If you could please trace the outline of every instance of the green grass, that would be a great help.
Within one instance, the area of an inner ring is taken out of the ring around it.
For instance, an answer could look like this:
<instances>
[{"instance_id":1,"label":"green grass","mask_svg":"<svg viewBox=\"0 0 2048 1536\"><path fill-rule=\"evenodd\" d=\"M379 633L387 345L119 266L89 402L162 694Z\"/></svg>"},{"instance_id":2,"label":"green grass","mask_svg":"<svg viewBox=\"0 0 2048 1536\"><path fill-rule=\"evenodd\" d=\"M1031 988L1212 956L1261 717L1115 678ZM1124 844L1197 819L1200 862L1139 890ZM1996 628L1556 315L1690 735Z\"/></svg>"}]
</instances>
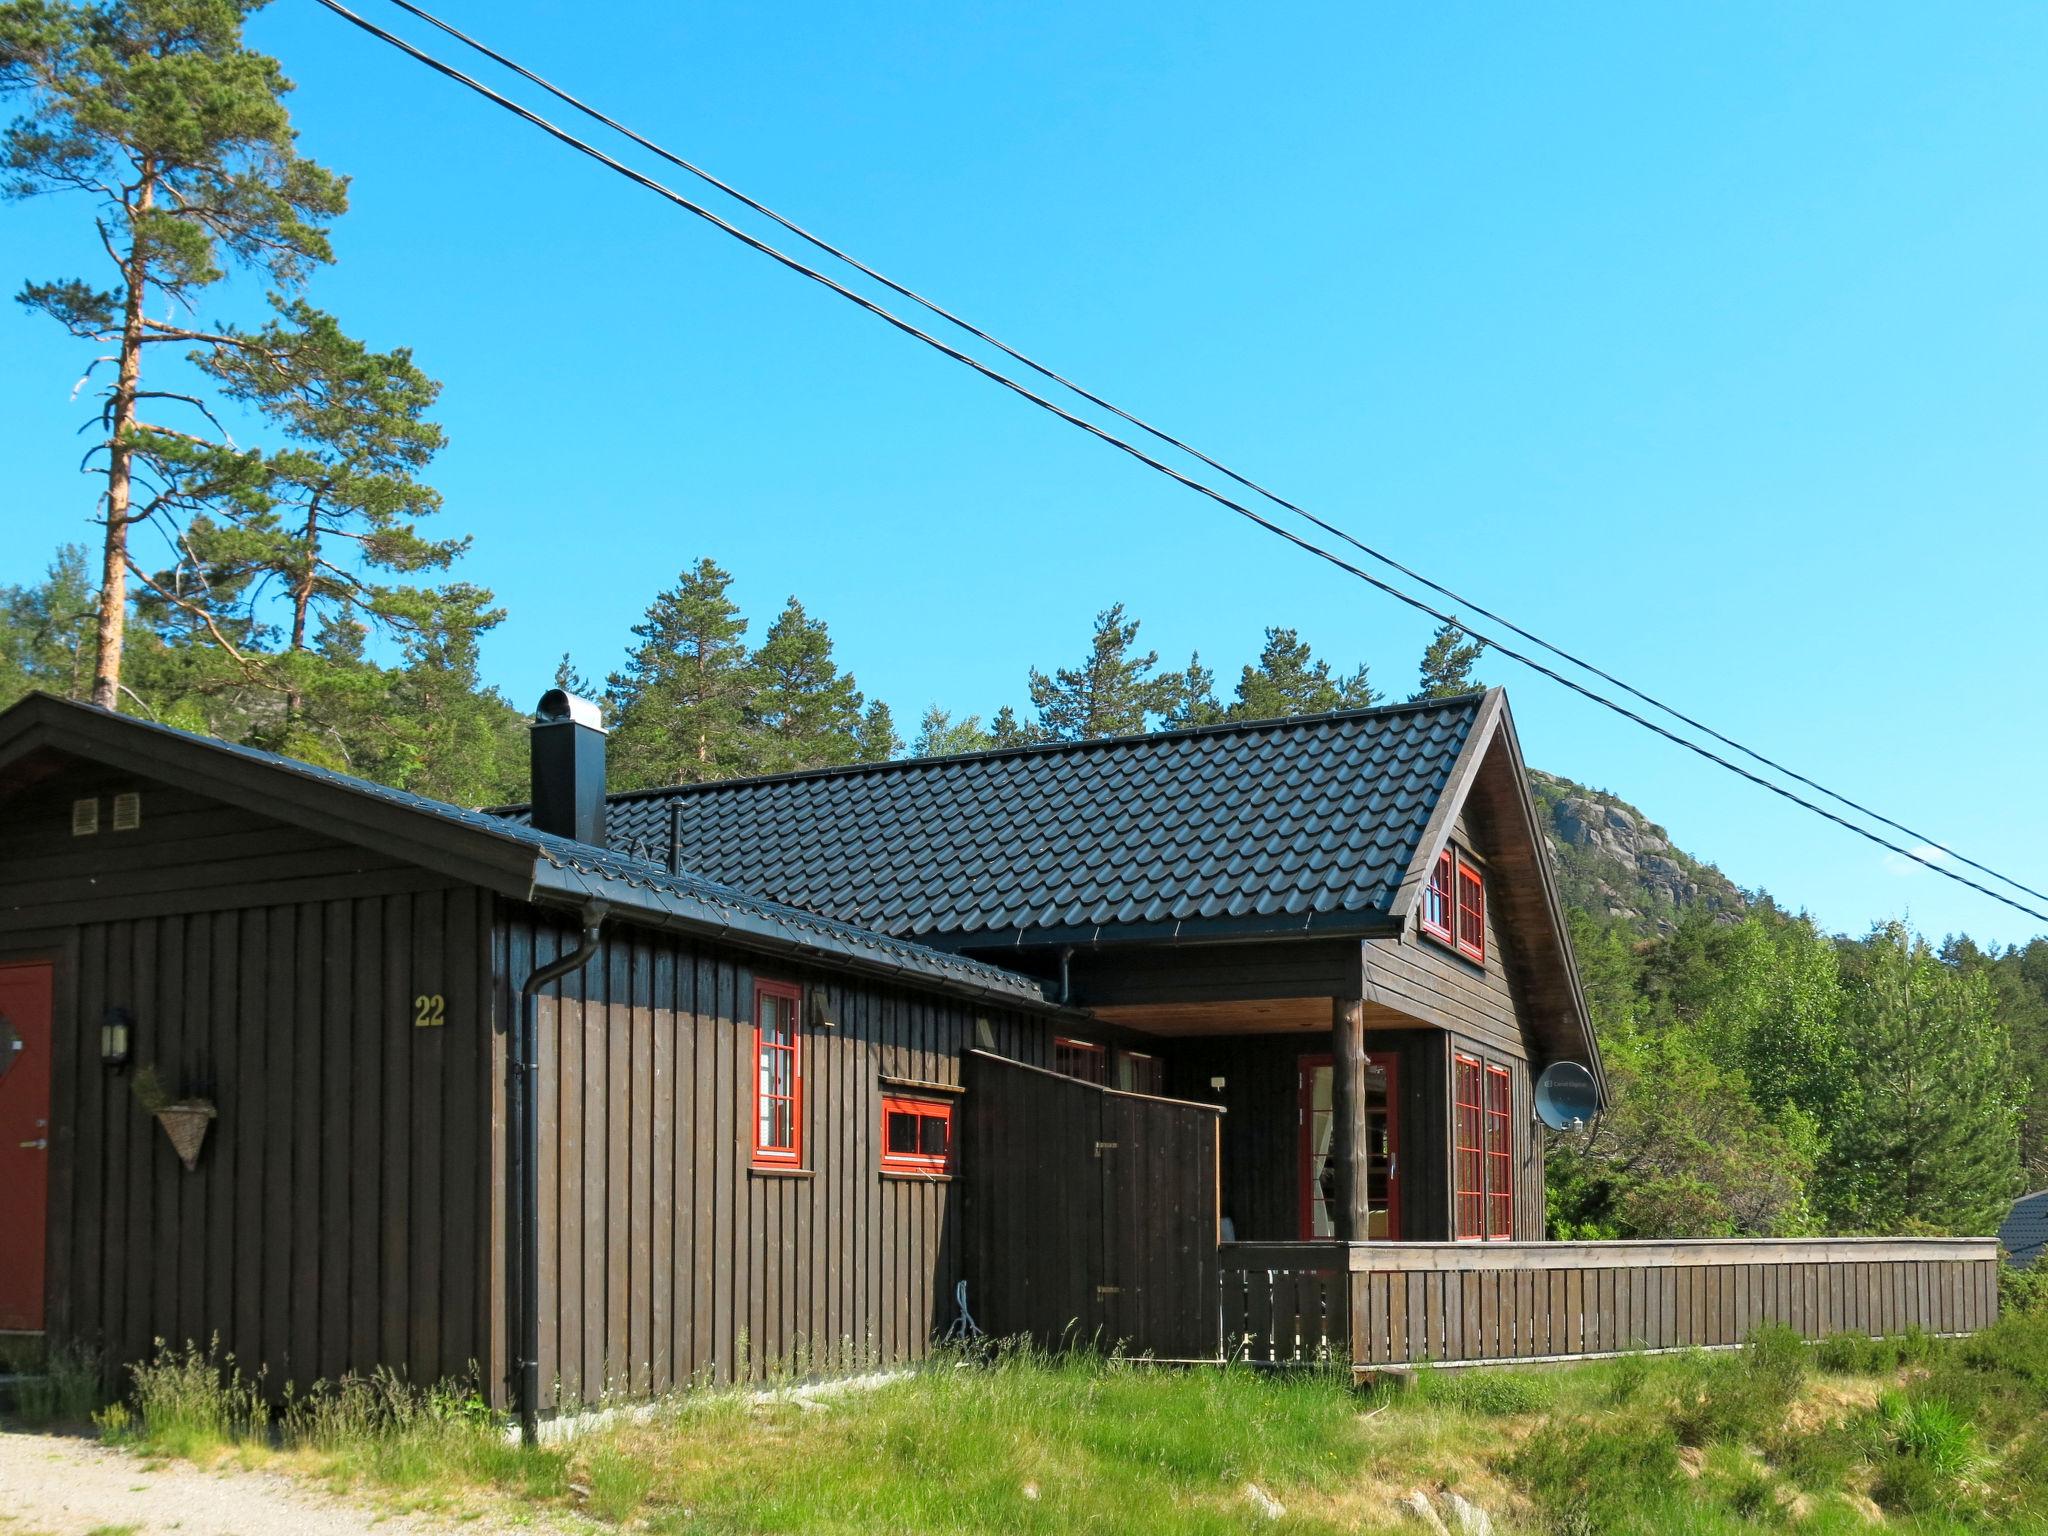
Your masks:
<instances>
[{"instance_id":1,"label":"green grass","mask_svg":"<svg viewBox=\"0 0 2048 1536\"><path fill-rule=\"evenodd\" d=\"M1765 1329L1740 1353L1618 1358L1555 1371L1424 1369L1412 1387L1353 1391L1341 1375L1150 1367L1145 1363L1007 1349L973 1361L949 1357L877 1388L812 1400L705 1391L678 1398L650 1416L532 1451L512 1445L473 1394L447 1389L421 1393L385 1376L292 1396L275 1415L259 1415L230 1362L188 1348L141 1370L114 1433L150 1454L207 1454L269 1446L307 1471L412 1507L515 1516L543 1508L600 1528L682 1533L1023 1532L1305 1533L1415 1530L1396 1502L1412 1489L1455 1488L1490 1512L1503 1536L1708 1536L1765 1529L1830 1532L2048 1531L2048 1315L2013 1317L1973 1341L1848 1341L1817 1348ZM1277 1519L1262 1511L1253 1486L1285 1508Z\"/></svg>"}]
</instances>

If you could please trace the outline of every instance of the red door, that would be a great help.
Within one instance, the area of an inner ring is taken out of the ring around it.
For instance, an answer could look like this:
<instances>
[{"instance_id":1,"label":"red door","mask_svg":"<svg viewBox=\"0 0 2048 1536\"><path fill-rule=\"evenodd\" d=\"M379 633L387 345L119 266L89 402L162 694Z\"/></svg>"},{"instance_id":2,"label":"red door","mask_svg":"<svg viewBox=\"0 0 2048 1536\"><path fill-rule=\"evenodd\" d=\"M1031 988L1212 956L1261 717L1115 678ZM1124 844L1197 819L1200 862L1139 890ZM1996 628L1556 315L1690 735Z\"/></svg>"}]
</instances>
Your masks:
<instances>
[{"instance_id":1,"label":"red door","mask_svg":"<svg viewBox=\"0 0 2048 1536\"><path fill-rule=\"evenodd\" d=\"M44 1320L44 1278L51 1071L53 971L48 964L0 966L0 1331L41 1331Z\"/></svg>"}]
</instances>

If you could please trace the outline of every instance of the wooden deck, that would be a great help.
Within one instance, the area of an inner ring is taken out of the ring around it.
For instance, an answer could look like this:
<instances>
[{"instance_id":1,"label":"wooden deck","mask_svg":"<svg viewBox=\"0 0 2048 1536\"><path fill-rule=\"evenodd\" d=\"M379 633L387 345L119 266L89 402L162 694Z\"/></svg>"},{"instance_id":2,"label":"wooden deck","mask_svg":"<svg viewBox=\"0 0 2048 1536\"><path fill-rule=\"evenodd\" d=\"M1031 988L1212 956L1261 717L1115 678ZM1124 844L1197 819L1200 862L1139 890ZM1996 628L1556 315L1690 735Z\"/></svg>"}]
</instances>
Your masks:
<instances>
[{"instance_id":1,"label":"wooden deck","mask_svg":"<svg viewBox=\"0 0 2048 1536\"><path fill-rule=\"evenodd\" d=\"M1735 1347L1762 1323L1782 1322L1810 1340L1850 1331L1885 1337L1914 1328L1935 1335L1962 1334L1988 1326L1997 1316L1997 1241L1982 1239L1696 1240L1664 1242L1374 1243L1232 1243L1219 1250L1219 1323L1225 1357L1279 1365L1348 1361L1356 1373L1433 1362L1447 1365L1594 1358L1623 1352Z\"/></svg>"}]
</instances>

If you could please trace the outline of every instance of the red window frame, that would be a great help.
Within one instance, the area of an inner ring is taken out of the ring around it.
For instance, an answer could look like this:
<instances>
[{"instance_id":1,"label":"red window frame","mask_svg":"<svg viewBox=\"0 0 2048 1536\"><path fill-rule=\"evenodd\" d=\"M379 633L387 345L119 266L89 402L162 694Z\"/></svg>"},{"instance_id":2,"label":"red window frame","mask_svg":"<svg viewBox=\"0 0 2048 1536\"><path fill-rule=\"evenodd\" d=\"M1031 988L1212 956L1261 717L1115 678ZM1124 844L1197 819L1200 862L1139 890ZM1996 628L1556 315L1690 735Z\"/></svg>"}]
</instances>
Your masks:
<instances>
[{"instance_id":1,"label":"red window frame","mask_svg":"<svg viewBox=\"0 0 2048 1536\"><path fill-rule=\"evenodd\" d=\"M1062 1036L1054 1040L1054 1070L1063 1075L1099 1086L1108 1086L1108 1052L1105 1046L1093 1042Z\"/></svg>"},{"instance_id":2,"label":"red window frame","mask_svg":"<svg viewBox=\"0 0 2048 1536\"><path fill-rule=\"evenodd\" d=\"M1438 857L1423 893L1420 916L1420 928L1423 933L1447 945L1454 945L1454 853L1447 847Z\"/></svg>"},{"instance_id":3,"label":"red window frame","mask_svg":"<svg viewBox=\"0 0 2048 1536\"><path fill-rule=\"evenodd\" d=\"M881 1168L883 1172L931 1176L951 1174L954 1169L953 1104L951 1100L888 1093L881 1100ZM916 1150L892 1150L890 1140L891 1116L913 1116L917 1122L915 1136ZM943 1127L944 1150L936 1154L923 1151L926 1122L939 1122Z\"/></svg>"},{"instance_id":4,"label":"red window frame","mask_svg":"<svg viewBox=\"0 0 2048 1536\"><path fill-rule=\"evenodd\" d=\"M1512 1239L1514 1228L1514 1195L1510 1072L1506 1067L1487 1062L1485 1069L1484 1138L1486 1221L1485 1238L1496 1241Z\"/></svg>"},{"instance_id":5,"label":"red window frame","mask_svg":"<svg viewBox=\"0 0 2048 1536\"><path fill-rule=\"evenodd\" d=\"M1481 965L1485 964L1485 891L1483 874L1479 867L1460 854L1456 861L1456 949L1459 954Z\"/></svg>"},{"instance_id":6,"label":"red window frame","mask_svg":"<svg viewBox=\"0 0 2048 1536\"><path fill-rule=\"evenodd\" d=\"M802 1005L800 988L792 983L758 980L754 982L754 1025L753 1162L759 1167L801 1167L803 1134ZM777 1140L776 1106L786 1106L786 1139ZM778 1004L784 1012L781 1021L770 1020L769 1013Z\"/></svg>"},{"instance_id":7,"label":"red window frame","mask_svg":"<svg viewBox=\"0 0 2048 1536\"><path fill-rule=\"evenodd\" d=\"M1483 1065L1478 1058L1461 1052L1454 1053L1453 1085L1455 1238L1460 1241L1480 1240L1484 1230L1485 1189L1483 1079Z\"/></svg>"}]
</instances>

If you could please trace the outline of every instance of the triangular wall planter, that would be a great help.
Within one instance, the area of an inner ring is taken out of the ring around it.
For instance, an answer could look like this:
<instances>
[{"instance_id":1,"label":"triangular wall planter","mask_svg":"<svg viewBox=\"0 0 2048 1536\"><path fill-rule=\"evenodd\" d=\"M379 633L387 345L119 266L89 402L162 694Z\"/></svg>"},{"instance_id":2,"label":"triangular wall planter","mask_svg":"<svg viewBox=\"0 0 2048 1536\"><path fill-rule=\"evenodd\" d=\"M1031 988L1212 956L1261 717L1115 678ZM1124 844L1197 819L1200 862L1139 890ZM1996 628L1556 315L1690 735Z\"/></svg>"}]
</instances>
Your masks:
<instances>
[{"instance_id":1,"label":"triangular wall planter","mask_svg":"<svg viewBox=\"0 0 2048 1536\"><path fill-rule=\"evenodd\" d=\"M162 1127L187 1171L194 1171L211 1122L218 1115L215 1106L206 1100L187 1100L165 1106L155 1112L155 1118Z\"/></svg>"}]
</instances>

